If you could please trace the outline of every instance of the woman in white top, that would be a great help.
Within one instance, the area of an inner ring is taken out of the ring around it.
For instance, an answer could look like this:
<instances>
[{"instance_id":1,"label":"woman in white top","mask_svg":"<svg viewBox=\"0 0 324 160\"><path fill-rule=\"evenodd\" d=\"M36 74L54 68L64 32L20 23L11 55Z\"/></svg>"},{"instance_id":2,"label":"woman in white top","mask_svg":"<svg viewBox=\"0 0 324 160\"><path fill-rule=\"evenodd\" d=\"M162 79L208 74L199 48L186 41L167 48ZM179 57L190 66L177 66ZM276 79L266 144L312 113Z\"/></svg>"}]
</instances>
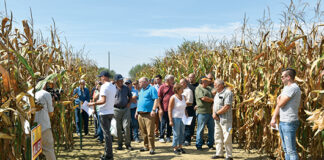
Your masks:
<instances>
[{"instance_id":1,"label":"woman in white top","mask_svg":"<svg viewBox=\"0 0 324 160\"><path fill-rule=\"evenodd\" d=\"M185 153L185 152L182 147L182 144L184 140L184 136L185 126L183 122L182 121L182 117L187 115L186 114L186 100L184 96L182 94L184 89L182 85L178 84L174 84L173 90L175 94L170 98L168 110L169 118L170 122L169 122L173 129L173 141L172 145L174 149L174 152L177 156L181 153Z\"/></svg>"}]
</instances>

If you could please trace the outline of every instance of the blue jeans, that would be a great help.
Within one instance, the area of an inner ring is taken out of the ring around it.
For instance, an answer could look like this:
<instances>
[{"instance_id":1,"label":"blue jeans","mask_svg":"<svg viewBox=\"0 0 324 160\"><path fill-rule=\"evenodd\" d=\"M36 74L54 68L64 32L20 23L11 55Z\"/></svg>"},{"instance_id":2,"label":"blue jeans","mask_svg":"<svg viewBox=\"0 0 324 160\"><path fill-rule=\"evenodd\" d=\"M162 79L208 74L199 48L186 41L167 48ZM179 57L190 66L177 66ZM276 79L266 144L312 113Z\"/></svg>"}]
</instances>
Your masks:
<instances>
[{"instance_id":1,"label":"blue jeans","mask_svg":"<svg viewBox=\"0 0 324 160\"><path fill-rule=\"evenodd\" d=\"M164 112L163 115L162 120L160 126L160 139L163 139L164 138L165 130L167 130L166 137L169 138L170 138L172 130L171 126L169 124L169 119L168 112Z\"/></svg>"},{"instance_id":2,"label":"blue jeans","mask_svg":"<svg viewBox=\"0 0 324 160\"><path fill-rule=\"evenodd\" d=\"M102 141L103 141L104 136L103 138L103 132L101 127L100 116L98 112L97 111L97 115L96 113L98 121L97 126L98 124L96 132L99 137L99 140Z\"/></svg>"},{"instance_id":3,"label":"blue jeans","mask_svg":"<svg viewBox=\"0 0 324 160\"><path fill-rule=\"evenodd\" d=\"M84 133L87 134L88 134L88 127L89 115L86 113L88 112L82 111L81 115L83 127L84 127ZM80 119L80 109L78 106L75 110L75 114L76 128L76 132L81 134L81 129L80 131L81 126Z\"/></svg>"},{"instance_id":4,"label":"blue jeans","mask_svg":"<svg viewBox=\"0 0 324 160\"><path fill-rule=\"evenodd\" d=\"M202 148L203 142L203 138L204 126L207 125L208 131L208 141L207 143L208 147L213 147L214 143L214 121L211 114L197 114L197 125L196 142L196 147L198 148Z\"/></svg>"},{"instance_id":5,"label":"blue jeans","mask_svg":"<svg viewBox=\"0 0 324 160\"><path fill-rule=\"evenodd\" d=\"M285 159L288 160L297 160L299 159L298 156L296 149L296 133L297 129L299 126L299 121L294 121L292 122L280 122L279 125L279 130L282 142L282 146L285 154Z\"/></svg>"},{"instance_id":6,"label":"blue jeans","mask_svg":"<svg viewBox=\"0 0 324 160\"><path fill-rule=\"evenodd\" d=\"M183 124L182 119L183 118L172 118L173 120L173 125L172 129L173 133L173 139L172 146L174 147L178 147L176 146L182 145L184 138L185 125Z\"/></svg>"},{"instance_id":7,"label":"blue jeans","mask_svg":"<svg viewBox=\"0 0 324 160\"><path fill-rule=\"evenodd\" d=\"M190 143L191 142L191 138L194 134L195 124L196 120L196 116L195 111L193 106L189 106L185 108L187 109L186 110L187 112L189 117L193 116L191 117L193 117L192 121L190 125L185 125L185 138L184 140Z\"/></svg>"},{"instance_id":8,"label":"blue jeans","mask_svg":"<svg viewBox=\"0 0 324 160\"><path fill-rule=\"evenodd\" d=\"M132 108L134 109L131 109L131 139L138 139L138 132L139 126L138 121L139 120L135 119L136 108Z\"/></svg>"}]
</instances>

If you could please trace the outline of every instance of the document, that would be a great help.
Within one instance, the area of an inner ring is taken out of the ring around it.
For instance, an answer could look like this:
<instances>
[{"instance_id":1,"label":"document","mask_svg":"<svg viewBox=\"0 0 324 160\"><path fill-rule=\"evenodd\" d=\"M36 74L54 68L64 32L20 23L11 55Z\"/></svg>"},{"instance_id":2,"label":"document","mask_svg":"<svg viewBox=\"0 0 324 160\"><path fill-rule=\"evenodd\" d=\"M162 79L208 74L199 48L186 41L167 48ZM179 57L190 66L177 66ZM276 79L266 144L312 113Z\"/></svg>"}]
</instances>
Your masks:
<instances>
[{"instance_id":1,"label":"document","mask_svg":"<svg viewBox=\"0 0 324 160\"><path fill-rule=\"evenodd\" d=\"M193 117L187 117L185 114L182 119L182 121L184 124L185 125L191 125L191 124Z\"/></svg>"},{"instance_id":2,"label":"document","mask_svg":"<svg viewBox=\"0 0 324 160\"><path fill-rule=\"evenodd\" d=\"M94 113L94 109L93 108L88 106L88 101L84 101L84 102L81 107L83 111L84 109L85 113L86 111L89 116L90 116Z\"/></svg>"},{"instance_id":3,"label":"document","mask_svg":"<svg viewBox=\"0 0 324 160\"><path fill-rule=\"evenodd\" d=\"M275 128L271 126L271 129L274 130L279 130L278 125L279 124L275 124Z\"/></svg>"}]
</instances>

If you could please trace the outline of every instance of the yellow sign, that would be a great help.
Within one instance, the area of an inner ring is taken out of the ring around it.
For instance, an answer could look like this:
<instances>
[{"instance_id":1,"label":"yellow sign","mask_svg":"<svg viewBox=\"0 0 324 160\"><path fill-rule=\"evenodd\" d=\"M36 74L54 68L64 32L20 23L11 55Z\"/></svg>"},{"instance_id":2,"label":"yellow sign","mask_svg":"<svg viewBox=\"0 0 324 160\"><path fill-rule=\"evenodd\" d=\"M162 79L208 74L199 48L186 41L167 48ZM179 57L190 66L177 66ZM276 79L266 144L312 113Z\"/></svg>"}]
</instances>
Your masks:
<instances>
[{"instance_id":1,"label":"yellow sign","mask_svg":"<svg viewBox=\"0 0 324 160\"><path fill-rule=\"evenodd\" d=\"M31 134L31 140L32 156L32 160L34 160L39 156L42 151L41 133L41 125L37 125L36 127L32 129Z\"/></svg>"}]
</instances>

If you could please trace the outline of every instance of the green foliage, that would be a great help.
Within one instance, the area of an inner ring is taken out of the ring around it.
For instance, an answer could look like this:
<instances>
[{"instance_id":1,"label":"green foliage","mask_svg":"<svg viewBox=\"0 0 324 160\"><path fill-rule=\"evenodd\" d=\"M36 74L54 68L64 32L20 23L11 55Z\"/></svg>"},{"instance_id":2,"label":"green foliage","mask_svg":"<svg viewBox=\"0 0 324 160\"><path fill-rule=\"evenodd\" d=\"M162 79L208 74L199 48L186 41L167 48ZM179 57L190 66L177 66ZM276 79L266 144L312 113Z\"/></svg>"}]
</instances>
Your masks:
<instances>
[{"instance_id":1,"label":"green foliage","mask_svg":"<svg viewBox=\"0 0 324 160\"><path fill-rule=\"evenodd\" d=\"M130 78L134 80L135 79L136 79L137 72L138 73L139 73L144 69L148 67L150 67L150 65L148 64L143 63L145 64L138 64L131 68L131 71L130 69L129 74ZM147 77L150 78L152 77Z\"/></svg>"}]
</instances>

